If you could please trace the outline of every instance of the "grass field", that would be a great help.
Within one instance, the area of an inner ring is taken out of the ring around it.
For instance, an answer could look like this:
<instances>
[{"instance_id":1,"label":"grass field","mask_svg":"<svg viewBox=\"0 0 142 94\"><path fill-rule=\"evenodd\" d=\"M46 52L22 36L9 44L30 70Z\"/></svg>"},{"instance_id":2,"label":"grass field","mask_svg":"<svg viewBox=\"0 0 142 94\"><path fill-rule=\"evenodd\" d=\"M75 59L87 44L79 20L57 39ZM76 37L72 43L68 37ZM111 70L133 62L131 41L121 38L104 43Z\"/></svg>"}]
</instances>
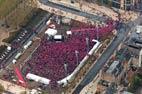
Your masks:
<instances>
[{"instance_id":1,"label":"grass field","mask_svg":"<svg viewBox=\"0 0 142 94\"><path fill-rule=\"evenodd\" d=\"M24 27L30 29L31 31L33 27L34 29L35 25L37 25L46 14L46 12L39 9L40 10L36 10L36 12L35 10L36 16L33 15L30 19L30 21L29 19L27 23L24 23L27 25L24 25ZM9 37L2 40L2 42L11 43L16 37L20 32L20 30L12 32L9 32ZM17 19L19 19L18 16ZM22 17L25 15L21 16Z\"/></svg>"},{"instance_id":2,"label":"grass field","mask_svg":"<svg viewBox=\"0 0 142 94\"><path fill-rule=\"evenodd\" d=\"M6 0L0 0L0 7L1 5L1 4Z\"/></svg>"},{"instance_id":3,"label":"grass field","mask_svg":"<svg viewBox=\"0 0 142 94\"><path fill-rule=\"evenodd\" d=\"M18 5L20 0L0 0L0 19L1 19L7 15L14 9L15 9L17 5Z\"/></svg>"},{"instance_id":4,"label":"grass field","mask_svg":"<svg viewBox=\"0 0 142 94\"><path fill-rule=\"evenodd\" d=\"M29 15L31 15L33 8L30 6L25 6L24 3L20 3L22 4L19 4L18 8L12 11L12 13L7 17L7 21L8 25L11 25L11 27L17 26L28 21L26 20L29 20Z\"/></svg>"}]
</instances>

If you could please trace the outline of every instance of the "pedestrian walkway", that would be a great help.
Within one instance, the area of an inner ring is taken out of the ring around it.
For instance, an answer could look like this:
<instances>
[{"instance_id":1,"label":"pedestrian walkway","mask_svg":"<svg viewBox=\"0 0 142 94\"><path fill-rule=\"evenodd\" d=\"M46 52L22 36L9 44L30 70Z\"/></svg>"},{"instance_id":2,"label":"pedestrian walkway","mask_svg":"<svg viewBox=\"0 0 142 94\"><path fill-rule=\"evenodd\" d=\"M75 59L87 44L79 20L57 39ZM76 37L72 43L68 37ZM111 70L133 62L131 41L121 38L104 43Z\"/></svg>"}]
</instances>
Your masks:
<instances>
[{"instance_id":1,"label":"pedestrian walkway","mask_svg":"<svg viewBox=\"0 0 142 94\"><path fill-rule=\"evenodd\" d=\"M81 94L95 94L97 90L97 86L99 81L100 81L101 75L99 74L100 75L96 75L98 76L94 78L92 82L91 82L86 86L84 87L80 93Z\"/></svg>"},{"instance_id":2,"label":"pedestrian walkway","mask_svg":"<svg viewBox=\"0 0 142 94\"><path fill-rule=\"evenodd\" d=\"M80 10L84 12L86 12L90 14L101 16L105 15L113 19L114 20L118 20L118 14L109 8L102 6L100 6L94 3L89 3L85 1L81 0L76 2L72 4L71 5L70 1L64 0L59 0L61 1L55 0L48 0L50 1L58 4L63 5L74 8Z\"/></svg>"}]
</instances>

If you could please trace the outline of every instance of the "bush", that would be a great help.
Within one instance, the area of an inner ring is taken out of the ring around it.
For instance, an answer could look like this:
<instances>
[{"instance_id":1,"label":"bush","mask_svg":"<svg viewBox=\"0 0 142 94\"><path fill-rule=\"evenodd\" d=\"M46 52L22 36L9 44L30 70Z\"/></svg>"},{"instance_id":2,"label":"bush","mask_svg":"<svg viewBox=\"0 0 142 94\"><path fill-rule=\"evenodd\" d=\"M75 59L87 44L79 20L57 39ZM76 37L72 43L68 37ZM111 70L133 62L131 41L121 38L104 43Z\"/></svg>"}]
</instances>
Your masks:
<instances>
[{"instance_id":1,"label":"bush","mask_svg":"<svg viewBox=\"0 0 142 94\"><path fill-rule=\"evenodd\" d=\"M27 92L25 91L23 91L19 94L27 94Z\"/></svg>"},{"instance_id":2,"label":"bush","mask_svg":"<svg viewBox=\"0 0 142 94\"><path fill-rule=\"evenodd\" d=\"M6 48L6 47L7 46L3 45L1 46L0 47L0 56Z\"/></svg>"},{"instance_id":3,"label":"bush","mask_svg":"<svg viewBox=\"0 0 142 94\"><path fill-rule=\"evenodd\" d=\"M133 79L131 84L128 90L131 92L134 92L132 93L136 92L137 89L141 86L142 86L142 77L141 77L138 75L136 75Z\"/></svg>"},{"instance_id":4,"label":"bush","mask_svg":"<svg viewBox=\"0 0 142 94\"><path fill-rule=\"evenodd\" d=\"M5 89L0 83L0 94L2 94L5 90Z\"/></svg>"}]
</instances>

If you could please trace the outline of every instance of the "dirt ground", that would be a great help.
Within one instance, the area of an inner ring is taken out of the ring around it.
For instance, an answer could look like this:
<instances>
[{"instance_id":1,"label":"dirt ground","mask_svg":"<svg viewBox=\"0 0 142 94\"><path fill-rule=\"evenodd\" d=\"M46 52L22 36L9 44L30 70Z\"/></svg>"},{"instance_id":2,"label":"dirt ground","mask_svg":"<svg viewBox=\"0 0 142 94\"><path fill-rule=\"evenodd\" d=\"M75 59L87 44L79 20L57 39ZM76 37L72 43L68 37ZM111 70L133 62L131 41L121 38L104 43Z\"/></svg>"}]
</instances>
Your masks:
<instances>
[{"instance_id":1,"label":"dirt ground","mask_svg":"<svg viewBox=\"0 0 142 94\"><path fill-rule=\"evenodd\" d=\"M0 29L0 46L5 44L1 41L4 39L8 38L9 36L9 32L8 31L1 28Z\"/></svg>"},{"instance_id":2,"label":"dirt ground","mask_svg":"<svg viewBox=\"0 0 142 94\"><path fill-rule=\"evenodd\" d=\"M23 91L28 91L26 92L30 91L28 89L14 84L6 81L0 80L0 83L4 86L5 90L12 92L14 94L19 94Z\"/></svg>"}]
</instances>

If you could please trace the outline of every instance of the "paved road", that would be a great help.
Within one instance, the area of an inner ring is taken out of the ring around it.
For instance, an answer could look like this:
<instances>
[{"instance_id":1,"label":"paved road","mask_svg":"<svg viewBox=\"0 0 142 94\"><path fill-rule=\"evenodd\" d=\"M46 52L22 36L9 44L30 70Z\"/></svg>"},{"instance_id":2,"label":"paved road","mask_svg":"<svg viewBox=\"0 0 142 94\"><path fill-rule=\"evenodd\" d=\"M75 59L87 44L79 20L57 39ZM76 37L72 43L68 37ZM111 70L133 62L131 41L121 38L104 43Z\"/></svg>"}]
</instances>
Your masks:
<instances>
[{"instance_id":1,"label":"paved road","mask_svg":"<svg viewBox=\"0 0 142 94\"><path fill-rule=\"evenodd\" d=\"M40 2L41 3L48 6L59 9L64 11L69 12L73 14L74 14L85 17L92 20L93 21L97 21L95 20L101 21L105 21L106 20L105 17L101 17L97 15L92 14L84 12L74 8L69 7L55 3L51 2L47 0L39 0Z\"/></svg>"},{"instance_id":2,"label":"paved road","mask_svg":"<svg viewBox=\"0 0 142 94\"><path fill-rule=\"evenodd\" d=\"M118 32L119 32L118 35L118 37L112 42L108 48L102 55L98 60L94 66L92 68L81 82L77 87L73 93L74 94L79 94L82 89L94 79L94 78L101 69L106 62L116 49L120 43L121 43L128 33L129 31L133 30L134 24L138 23L139 20L134 21L136 22L131 22L126 25L127 24L123 24ZM128 28L125 28L126 27Z\"/></svg>"}]
</instances>

